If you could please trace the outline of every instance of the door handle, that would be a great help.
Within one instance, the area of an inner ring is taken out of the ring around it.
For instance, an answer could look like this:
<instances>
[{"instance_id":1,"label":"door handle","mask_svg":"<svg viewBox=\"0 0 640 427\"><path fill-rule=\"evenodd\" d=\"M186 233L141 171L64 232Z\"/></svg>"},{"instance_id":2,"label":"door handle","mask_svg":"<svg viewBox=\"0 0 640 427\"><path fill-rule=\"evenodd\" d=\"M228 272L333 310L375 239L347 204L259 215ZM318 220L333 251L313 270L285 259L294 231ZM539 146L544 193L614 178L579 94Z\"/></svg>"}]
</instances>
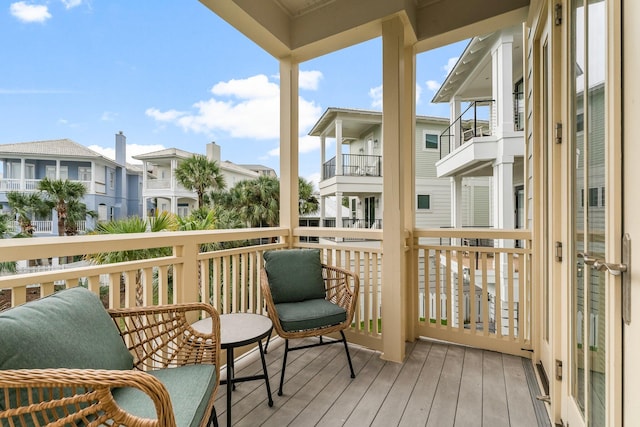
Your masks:
<instances>
[{"instance_id":1,"label":"door handle","mask_svg":"<svg viewBox=\"0 0 640 427\"><path fill-rule=\"evenodd\" d=\"M596 260L591 264L593 268L598 271L606 271L615 276L617 276L627 271L627 265L622 263L610 263L600 260Z\"/></svg>"},{"instance_id":2,"label":"door handle","mask_svg":"<svg viewBox=\"0 0 640 427\"><path fill-rule=\"evenodd\" d=\"M588 253L578 252L577 257L583 258L585 264L598 271L605 271L615 276L622 276L622 316L625 323L629 326L631 319L631 277L630 279L631 268L630 264L631 260L631 241L630 236L627 232L623 237L622 242L622 263L609 263L603 260L590 256Z\"/></svg>"}]
</instances>

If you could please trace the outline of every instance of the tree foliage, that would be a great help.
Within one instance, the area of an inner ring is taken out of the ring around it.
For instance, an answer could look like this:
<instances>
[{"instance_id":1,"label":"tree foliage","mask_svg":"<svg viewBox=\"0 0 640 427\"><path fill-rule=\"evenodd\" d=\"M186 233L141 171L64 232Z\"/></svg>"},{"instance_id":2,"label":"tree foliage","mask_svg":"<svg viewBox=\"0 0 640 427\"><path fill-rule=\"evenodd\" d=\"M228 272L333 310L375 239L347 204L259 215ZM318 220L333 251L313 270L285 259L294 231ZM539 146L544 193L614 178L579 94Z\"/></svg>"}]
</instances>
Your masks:
<instances>
[{"instance_id":1,"label":"tree foliage","mask_svg":"<svg viewBox=\"0 0 640 427\"><path fill-rule=\"evenodd\" d=\"M223 190L226 184L223 176L218 166L217 162L208 160L206 156L195 154L190 158L181 161L175 171L175 177L178 182L188 190L196 192L198 199L198 208L204 207L204 195L207 190Z\"/></svg>"},{"instance_id":2,"label":"tree foliage","mask_svg":"<svg viewBox=\"0 0 640 427\"><path fill-rule=\"evenodd\" d=\"M279 225L280 195L280 184L277 178L269 176L261 176L255 179L238 182L235 186L225 192L217 192L210 195L215 205L223 210L237 212L239 218L249 227L274 227ZM315 212L318 208L318 200L313 194L313 185L302 178L299 178L299 194L300 198L298 204L300 214Z\"/></svg>"},{"instance_id":3,"label":"tree foliage","mask_svg":"<svg viewBox=\"0 0 640 427\"><path fill-rule=\"evenodd\" d=\"M38 189L41 193L46 203L57 212L58 232L59 237L65 234L68 213L68 205L70 202L74 203L81 200L85 195L87 190L83 183L69 180L53 180L45 178L38 182Z\"/></svg>"}]
</instances>

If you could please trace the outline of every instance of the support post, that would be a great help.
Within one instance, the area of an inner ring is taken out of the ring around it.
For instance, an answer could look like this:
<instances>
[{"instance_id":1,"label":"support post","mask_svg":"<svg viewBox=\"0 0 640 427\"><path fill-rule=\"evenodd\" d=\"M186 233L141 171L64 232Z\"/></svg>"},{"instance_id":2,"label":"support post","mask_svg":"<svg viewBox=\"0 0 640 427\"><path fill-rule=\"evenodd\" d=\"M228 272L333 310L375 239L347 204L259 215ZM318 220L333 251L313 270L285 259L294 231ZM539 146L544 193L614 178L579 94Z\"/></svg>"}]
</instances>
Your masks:
<instances>
[{"instance_id":1,"label":"support post","mask_svg":"<svg viewBox=\"0 0 640 427\"><path fill-rule=\"evenodd\" d=\"M299 223L298 202L298 184L299 164L298 160L299 146L298 123L298 80L299 66L290 58L280 59L280 226L290 229L290 234Z\"/></svg>"}]
</instances>

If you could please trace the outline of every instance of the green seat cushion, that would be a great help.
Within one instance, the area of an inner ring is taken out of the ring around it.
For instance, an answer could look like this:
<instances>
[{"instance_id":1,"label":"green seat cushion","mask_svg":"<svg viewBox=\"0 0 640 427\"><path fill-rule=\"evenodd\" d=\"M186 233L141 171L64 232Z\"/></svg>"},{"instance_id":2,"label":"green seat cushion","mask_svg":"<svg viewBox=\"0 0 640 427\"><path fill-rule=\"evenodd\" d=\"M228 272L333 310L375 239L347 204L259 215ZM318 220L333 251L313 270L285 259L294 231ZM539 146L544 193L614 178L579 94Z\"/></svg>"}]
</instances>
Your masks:
<instances>
[{"instance_id":1,"label":"green seat cushion","mask_svg":"<svg viewBox=\"0 0 640 427\"><path fill-rule=\"evenodd\" d=\"M204 418L208 418L211 414L205 413L216 383L216 374L215 365L192 365L147 372L161 381L168 391L171 400L177 427L198 426ZM155 407L150 397L140 390L133 388L120 388L113 390L113 396L119 406L126 411L140 417L153 419L157 418Z\"/></svg>"},{"instance_id":2,"label":"green seat cushion","mask_svg":"<svg viewBox=\"0 0 640 427\"><path fill-rule=\"evenodd\" d=\"M61 291L46 297L5 311L0 313L0 335L2 343L0 347L0 369L68 368L125 370L133 368L133 358L124 343L114 322L104 308L98 296L84 288L79 287Z\"/></svg>"},{"instance_id":3,"label":"green seat cushion","mask_svg":"<svg viewBox=\"0 0 640 427\"><path fill-rule=\"evenodd\" d=\"M276 309L282 328L286 331L290 332L320 328L335 325L345 321L347 317L347 313L343 308L324 299L315 299L294 303L281 303L275 305Z\"/></svg>"},{"instance_id":4,"label":"green seat cushion","mask_svg":"<svg viewBox=\"0 0 640 427\"><path fill-rule=\"evenodd\" d=\"M296 302L312 299L325 298L325 287L322 272L322 266L320 258L320 249L290 249L283 250L268 251L264 253L265 267L274 304Z\"/></svg>"}]
</instances>

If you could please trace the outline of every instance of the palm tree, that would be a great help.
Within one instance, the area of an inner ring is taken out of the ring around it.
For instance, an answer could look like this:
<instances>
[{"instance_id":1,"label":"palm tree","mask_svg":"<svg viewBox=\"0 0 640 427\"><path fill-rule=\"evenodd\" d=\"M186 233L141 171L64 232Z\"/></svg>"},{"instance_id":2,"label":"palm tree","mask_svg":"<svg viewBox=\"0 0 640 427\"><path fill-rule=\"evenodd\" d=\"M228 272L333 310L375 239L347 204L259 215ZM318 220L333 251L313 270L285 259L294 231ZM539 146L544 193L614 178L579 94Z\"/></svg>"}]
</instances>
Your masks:
<instances>
[{"instance_id":1,"label":"palm tree","mask_svg":"<svg viewBox=\"0 0 640 427\"><path fill-rule=\"evenodd\" d=\"M198 199L198 208L204 207L204 198L205 192L209 189L218 190L224 188L226 184L224 178L219 169L217 162L208 160L205 156L194 154L192 157L181 162L175 170L175 176L178 182L188 190L196 192Z\"/></svg>"},{"instance_id":2,"label":"palm tree","mask_svg":"<svg viewBox=\"0 0 640 427\"><path fill-rule=\"evenodd\" d=\"M58 219L58 235L64 237L68 212L68 204L72 201L79 201L86 193L86 187L80 182L76 182L67 180L52 180L48 178L44 178L38 184L38 190L42 193L50 207L56 210Z\"/></svg>"},{"instance_id":3,"label":"palm tree","mask_svg":"<svg viewBox=\"0 0 640 427\"><path fill-rule=\"evenodd\" d=\"M176 229L176 221L174 215L166 212L162 212L156 217L150 218L146 221L140 217L131 217L124 219L115 220L104 223L99 223L94 231L97 234L119 234L170 231ZM85 259L97 264L105 264L126 262L168 256L172 254L172 248L168 247L161 248L135 249L124 251L105 252L85 255ZM142 305L142 296L141 271L137 270L135 279L136 281L136 304ZM121 275L121 286L124 286L124 276Z\"/></svg>"},{"instance_id":4,"label":"palm tree","mask_svg":"<svg viewBox=\"0 0 640 427\"><path fill-rule=\"evenodd\" d=\"M35 230L32 224L32 217L44 216L50 213L50 208L40 196L38 193L23 193L15 191L7 192L7 199L12 213L17 220L20 226L22 235L31 236Z\"/></svg>"},{"instance_id":5,"label":"palm tree","mask_svg":"<svg viewBox=\"0 0 640 427\"><path fill-rule=\"evenodd\" d=\"M65 235L69 236L78 235L78 222L85 221L87 217L95 218L99 217L98 216L97 212L87 209L86 205L78 200L70 200L67 206L67 216L65 224Z\"/></svg>"},{"instance_id":6,"label":"palm tree","mask_svg":"<svg viewBox=\"0 0 640 427\"><path fill-rule=\"evenodd\" d=\"M319 203L313 192L313 184L301 177L299 177L299 215L307 214L318 211Z\"/></svg>"},{"instance_id":7,"label":"palm tree","mask_svg":"<svg viewBox=\"0 0 640 427\"><path fill-rule=\"evenodd\" d=\"M245 222L248 227L259 227L264 226L273 227L279 225L279 182L277 178L268 176L261 176L256 179L239 182L227 192L216 192L211 195L216 204L227 210L237 211L240 218ZM303 214L317 211L319 203L317 199L313 194L313 187L311 183L299 177L299 213Z\"/></svg>"},{"instance_id":8,"label":"palm tree","mask_svg":"<svg viewBox=\"0 0 640 427\"><path fill-rule=\"evenodd\" d=\"M0 239L7 237L11 228L11 224L9 223L13 220L9 216L3 213L0 213ZM2 261L0 264L0 274L6 272L12 273L16 272L17 263L14 261ZM0 312L4 308L0 306Z\"/></svg>"}]
</instances>

